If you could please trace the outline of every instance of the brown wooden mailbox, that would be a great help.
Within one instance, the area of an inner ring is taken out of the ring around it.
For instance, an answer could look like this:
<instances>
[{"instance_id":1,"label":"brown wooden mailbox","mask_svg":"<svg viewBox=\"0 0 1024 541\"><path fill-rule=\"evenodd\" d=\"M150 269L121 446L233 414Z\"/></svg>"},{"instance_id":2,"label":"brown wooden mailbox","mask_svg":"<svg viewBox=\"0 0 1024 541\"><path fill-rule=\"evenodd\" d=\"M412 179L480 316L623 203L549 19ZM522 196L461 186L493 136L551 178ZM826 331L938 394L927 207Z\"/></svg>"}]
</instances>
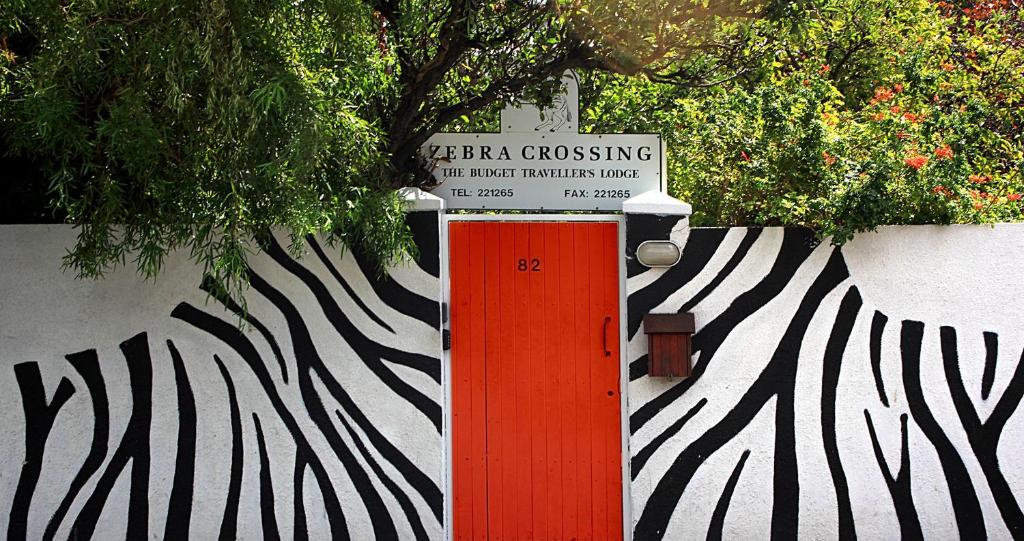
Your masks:
<instances>
[{"instance_id":1,"label":"brown wooden mailbox","mask_svg":"<svg viewBox=\"0 0 1024 541\"><path fill-rule=\"evenodd\" d=\"M689 377L691 373L691 337L695 330L694 314L689 313L679 314L646 314L643 319L644 331L648 338L648 375L654 377Z\"/></svg>"}]
</instances>

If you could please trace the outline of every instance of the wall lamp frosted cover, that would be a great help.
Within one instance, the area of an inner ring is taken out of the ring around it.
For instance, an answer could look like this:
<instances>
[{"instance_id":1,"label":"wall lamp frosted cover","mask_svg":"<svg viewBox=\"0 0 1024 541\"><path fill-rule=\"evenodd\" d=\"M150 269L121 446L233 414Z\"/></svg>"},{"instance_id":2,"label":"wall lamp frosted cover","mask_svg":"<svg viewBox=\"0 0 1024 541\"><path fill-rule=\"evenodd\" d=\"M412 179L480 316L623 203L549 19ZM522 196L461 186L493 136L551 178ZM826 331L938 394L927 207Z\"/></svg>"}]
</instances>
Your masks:
<instances>
[{"instance_id":1,"label":"wall lamp frosted cover","mask_svg":"<svg viewBox=\"0 0 1024 541\"><path fill-rule=\"evenodd\" d=\"M678 263L681 257L681 251L678 245L669 240L649 240L641 243L637 248L636 255L639 262L643 265L649 267L671 267Z\"/></svg>"}]
</instances>

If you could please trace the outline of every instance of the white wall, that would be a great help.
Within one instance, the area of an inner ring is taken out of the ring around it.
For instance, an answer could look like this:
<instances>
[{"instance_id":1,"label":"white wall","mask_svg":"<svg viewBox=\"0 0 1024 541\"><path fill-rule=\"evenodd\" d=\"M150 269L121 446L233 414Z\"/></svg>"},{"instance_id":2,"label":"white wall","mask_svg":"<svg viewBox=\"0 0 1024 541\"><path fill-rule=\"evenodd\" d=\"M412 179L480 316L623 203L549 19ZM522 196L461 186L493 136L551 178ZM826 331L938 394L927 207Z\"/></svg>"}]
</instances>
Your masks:
<instances>
[{"instance_id":1,"label":"white wall","mask_svg":"<svg viewBox=\"0 0 1024 541\"><path fill-rule=\"evenodd\" d=\"M673 270L635 270L627 285L632 321L646 312L690 311L697 317L693 378L671 381L646 376L646 340L641 328L630 327L632 500L635 539L750 538L780 537L889 539L899 537L1006 539L1024 534L1019 501L1024 491L1024 416L1017 412L1024 386L1024 284L1024 225L887 227L859 236L839 251L826 243L814 247L810 232L779 229L674 229L675 219L629 219L628 241L670 237L684 245L684 260Z\"/></svg>"},{"instance_id":2,"label":"white wall","mask_svg":"<svg viewBox=\"0 0 1024 541\"><path fill-rule=\"evenodd\" d=\"M283 254L253 257L254 287L245 293L251 318L243 335L233 329L239 319L199 288L202 273L179 254L169 258L165 271L154 281L141 281L131 270L114 272L102 281L78 280L60 270L61 258L75 238L67 226L0 226L0 390L0 486L0 529L15 538L67 537L95 532L97 538L165 538L262 537L441 538L443 508L439 318L440 280L415 264L394 269L385 280L361 267L353 254L323 245L326 262L312 252L297 261ZM436 212L423 234L437 236ZM169 341L180 356L175 363Z\"/></svg>"},{"instance_id":3,"label":"white wall","mask_svg":"<svg viewBox=\"0 0 1024 541\"><path fill-rule=\"evenodd\" d=\"M629 218L626 243L671 236L684 246L684 260L671 270L647 270L629 262L629 407L634 539L779 538L1006 538L1023 535L1019 501L1024 487L1024 417L1016 412L1024 391L1023 226L885 227L836 250L804 231L788 229L688 229L673 219ZM199 288L199 272L182 256L172 256L157 281L144 282L126 270L100 281L76 280L60 271L60 259L75 233L66 226L3 226L0 234L0 424L0 531L22 538L96 533L96 537L261 537L442 538L443 445L437 261L395 269L381 281L351 254L324 247L326 261L311 252L297 262L279 253L254 257L255 287L245 294L252 318L243 336L232 330L238 318ZM697 315L694 377L669 382L647 376L642 314L683 310ZM436 243L436 214L425 233Z\"/></svg>"}]
</instances>

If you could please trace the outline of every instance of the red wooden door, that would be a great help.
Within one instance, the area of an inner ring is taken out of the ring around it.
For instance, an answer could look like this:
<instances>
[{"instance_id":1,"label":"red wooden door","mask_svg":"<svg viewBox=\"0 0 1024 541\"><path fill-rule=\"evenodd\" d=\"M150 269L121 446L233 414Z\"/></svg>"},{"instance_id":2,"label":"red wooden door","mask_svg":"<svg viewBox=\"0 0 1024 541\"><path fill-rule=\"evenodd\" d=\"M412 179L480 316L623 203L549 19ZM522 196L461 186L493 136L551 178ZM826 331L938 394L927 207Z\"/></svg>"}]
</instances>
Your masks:
<instances>
[{"instance_id":1,"label":"red wooden door","mask_svg":"<svg viewBox=\"0 0 1024 541\"><path fill-rule=\"evenodd\" d=\"M615 222L452 222L449 229L451 282L454 533L455 540L617 540L622 538L620 399L619 376L618 236Z\"/></svg>"}]
</instances>

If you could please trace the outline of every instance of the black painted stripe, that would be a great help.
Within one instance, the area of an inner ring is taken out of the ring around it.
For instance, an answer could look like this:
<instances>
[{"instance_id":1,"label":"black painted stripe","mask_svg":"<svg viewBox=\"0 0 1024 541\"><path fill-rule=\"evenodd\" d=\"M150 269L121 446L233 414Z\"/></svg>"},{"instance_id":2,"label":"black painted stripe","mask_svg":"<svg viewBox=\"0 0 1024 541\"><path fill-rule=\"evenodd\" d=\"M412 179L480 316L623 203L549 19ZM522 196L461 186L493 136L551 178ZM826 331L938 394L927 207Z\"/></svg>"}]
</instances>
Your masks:
<instances>
[{"instance_id":1,"label":"black painted stripe","mask_svg":"<svg viewBox=\"0 0 1024 541\"><path fill-rule=\"evenodd\" d=\"M870 333L869 352L872 371L879 398L884 406L889 407L889 403L885 389L881 368L881 343L888 317L878 311L875 311L872 319Z\"/></svg>"},{"instance_id":2,"label":"black painted stripe","mask_svg":"<svg viewBox=\"0 0 1024 541\"><path fill-rule=\"evenodd\" d=\"M327 370L322 370L322 381L330 388L332 393L345 407L346 412L367 435L376 450L384 456L421 495L428 503L438 522L443 521L443 500L440 489L436 483L416 466L382 435L364 415ZM402 363L404 358L397 349L383 348L383 355L389 355L388 362ZM277 299L284 300L284 296L264 282L260 277L256 276ZM439 382L439 362L435 360L437 364L437 372L435 380ZM249 354L258 357L254 347ZM373 347L364 343L363 347Z\"/></svg>"},{"instance_id":3,"label":"black painted stripe","mask_svg":"<svg viewBox=\"0 0 1024 541\"><path fill-rule=\"evenodd\" d=\"M358 247L352 247L351 252L358 266L379 298L387 305L400 313L421 321L436 329L440 329L440 301L429 299L409 290L397 282L387 274L380 271Z\"/></svg>"},{"instance_id":4,"label":"black painted stripe","mask_svg":"<svg viewBox=\"0 0 1024 541\"><path fill-rule=\"evenodd\" d=\"M1004 522L1016 539L1024 534L1024 516L1013 492L1006 480L998 461L997 451L999 440L1006 422L1024 397L1024 366L1018 365L1007 388L997 403L987 421L982 422L965 388L959 364L956 333L952 327L941 327L940 337L945 375L954 406L967 434L968 439L985 476Z\"/></svg>"},{"instance_id":5,"label":"black painted stripe","mask_svg":"<svg viewBox=\"0 0 1024 541\"><path fill-rule=\"evenodd\" d=\"M219 538L223 541L231 540L237 538L237 525L243 466L244 466L244 448L242 438L241 420L235 387L230 375L219 356L214 354L213 358L226 384L229 407L232 439L231 450L231 464L227 498L220 530Z\"/></svg>"},{"instance_id":6,"label":"black painted stripe","mask_svg":"<svg viewBox=\"0 0 1024 541\"><path fill-rule=\"evenodd\" d=\"M121 441L96 485L93 492L83 506L72 527L71 537L89 539L93 536L99 517L115 483L130 461L131 467L127 530L126 537L130 539L148 539L149 503L148 487L149 483L150 451L149 446L152 415L152 367L146 333L140 333L119 345L126 360L133 400L132 409L127 426Z\"/></svg>"},{"instance_id":7,"label":"black painted stripe","mask_svg":"<svg viewBox=\"0 0 1024 541\"><path fill-rule=\"evenodd\" d=\"M795 445L795 384L797 357L799 344L792 344L780 347L795 347L792 358L787 361L793 365L791 370L780 371L787 380L783 380L785 387L776 393L775 423L775 450L773 456L774 465L772 481L773 485L773 503L771 525L772 539L797 539L799 516L799 479Z\"/></svg>"},{"instance_id":8,"label":"black painted stripe","mask_svg":"<svg viewBox=\"0 0 1024 541\"><path fill-rule=\"evenodd\" d=\"M262 535L264 540L280 540L280 535L275 514L274 503L276 499L274 492L269 458L262 428L258 415L253 411L252 416L254 424L260 462L259 480L260 486L260 500Z\"/></svg>"},{"instance_id":9,"label":"black painted stripe","mask_svg":"<svg viewBox=\"0 0 1024 541\"><path fill-rule=\"evenodd\" d=\"M428 536L423 526L418 513L408 496L402 490L384 471L372 456L350 424L339 411L335 409L335 414L346 430L360 454L378 478L395 498L399 504L412 528L417 541L427 541Z\"/></svg>"},{"instance_id":10,"label":"black painted stripe","mask_svg":"<svg viewBox=\"0 0 1024 541\"><path fill-rule=\"evenodd\" d=\"M87 481L100 469L107 454L110 429L109 404L95 348L64 356L83 379L90 394L93 414L93 431L90 449L85 459L53 516L47 525L42 538L46 541L53 540L71 505Z\"/></svg>"},{"instance_id":11,"label":"black painted stripe","mask_svg":"<svg viewBox=\"0 0 1024 541\"><path fill-rule=\"evenodd\" d=\"M217 287L215 281L209 276L205 276L200 289L206 292L234 314L250 324L261 334L268 343L278 363L284 384L289 382L286 364L279 346L275 338L268 328L248 310L244 309L222 289Z\"/></svg>"},{"instance_id":12,"label":"black painted stripe","mask_svg":"<svg viewBox=\"0 0 1024 541\"><path fill-rule=\"evenodd\" d=\"M311 372L315 372L329 392L351 414L350 409L359 410L327 368L315 347L310 333L297 309L287 297L274 288L256 273L250 271L250 283L254 289L265 297L280 310L287 323L298 368L298 381L301 395L309 417L317 426L342 464L367 511L376 538L391 539L397 536L393 522L383 501L365 471L345 444L325 408L323 398L317 393L311 377ZM365 360L370 354L360 351L360 344L351 344L354 350ZM325 309L330 306L329 298L323 300Z\"/></svg>"},{"instance_id":13,"label":"black painted stripe","mask_svg":"<svg viewBox=\"0 0 1024 541\"><path fill-rule=\"evenodd\" d=\"M847 345L862 304L862 300L856 287L850 287L842 301L823 355L823 371L821 389L821 426L824 450L837 497L839 540L853 540L857 538L849 491L849 487L839 452L836 431L836 413L837 391L841 374L843 358Z\"/></svg>"},{"instance_id":14,"label":"black painted stripe","mask_svg":"<svg viewBox=\"0 0 1024 541\"><path fill-rule=\"evenodd\" d=\"M629 364L628 371L629 382L637 380L645 376L649 373L649 358L647 354L645 354L640 357Z\"/></svg>"},{"instance_id":15,"label":"black painted stripe","mask_svg":"<svg viewBox=\"0 0 1024 541\"><path fill-rule=\"evenodd\" d=\"M657 449L681 430L686 423L708 403L707 398L702 398L681 417L656 437L635 455L631 461L631 479L635 480L637 476Z\"/></svg>"},{"instance_id":16,"label":"black painted stripe","mask_svg":"<svg viewBox=\"0 0 1024 541\"><path fill-rule=\"evenodd\" d=\"M189 539L195 480L195 464L197 415L194 396L182 358L171 340L166 340L167 346L171 356L174 370L177 395L178 425L177 445L175 466L164 534L164 539Z\"/></svg>"},{"instance_id":17,"label":"black painted stripe","mask_svg":"<svg viewBox=\"0 0 1024 541\"><path fill-rule=\"evenodd\" d=\"M246 363L257 378L266 396L291 435L297 446L296 453L297 461L302 460L301 469L309 465L321 489L325 505L325 511L332 530L332 537L342 539L348 536L347 526L342 507L325 468L312 449L294 417L281 398L267 369L251 341L234 325L221 320L182 301L172 311L171 316L187 323L215 337L233 349ZM300 529L296 528L295 535L308 535L304 528ZM301 504L301 499L294 502L298 511ZM301 498L301 486L298 486L297 497ZM296 514L297 524L300 517Z\"/></svg>"},{"instance_id":18,"label":"black painted stripe","mask_svg":"<svg viewBox=\"0 0 1024 541\"><path fill-rule=\"evenodd\" d=\"M681 306L678 312L683 313L691 310L709 295L731 274L746 255L762 232L762 228L749 228L737 249L733 254L730 259L716 275L714 279ZM646 354L629 364L629 380L634 381L648 374L648 359Z\"/></svg>"},{"instance_id":19,"label":"black painted stripe","mask_svg":"<svg viewBox=\"0 0 1024 541\"><path fill-rule=\"evenodd\" d=\"M627 335L631 340L638 331L644 315L660 304L674 292L695 278L705 267L717 251L727 234L728 229L697 229L690 231L687 241L683 247L680 262L676 265L665 270L663 274L653 282L630 294L627 300Z\"/></svg>"},{"instance_id":20,"label":"black painted stripe","mask_svg":"<svg viewBox=\"0 0 1024 541\"><path fill-rule=\"evenodd\" d=\"M438 211L416 211L406 214L406 222L411 232L418 251L417 263L424 272L436 278L440 277L440 216Z\"/></svg>"},{"instance_id":21,"label":"black painted stripe","mask_svg":"<svg viewBox=\"0 0 1024 541\"><path fill-rule=\"evenodd\" d=\"M344 278L329 259L313 236L309 235L306 239L308 243L322 263L356 305L366 316L377 324L393 334L395 333L393 328L378 317L373 311L369 309Z\"/></svg>"},{"instance_id":22,"label":"black painted stripe","mask_svg":"<svg viewBox=\"0 0 1024 541\"><path fill-rule=\"evenodd\" d=\"M901 436L900 468L898 473L894 478L887 464L868 409L864 409L864 414L875 457L892 498L901 532L901 539L908 541L916 541L924 539L918 514L913 501L910 480L910 470L908 436L907 423L908 417L906 413L900 416Z\"/></svg>"},{"instance_id":23,"label":"black painted stripe","mask_svg":"<svg viewBox=\"0 0 1024 541\"><path fill-rule=\"evenodd\" d=\"M994 382L998 353L998 334L991 332L983 332L986 351L986 355L981 390L983 400L987 400L989 396Z\"/></svg>"},{"instance_id":24,"label":"black painted stripe","mask_svg":"<svg viewBox=\"0 0 1024 541\"><path fill-rule=\"evenodd\" d=\"M739 264L747 255L749 251L761 234L763 230L763 228L747 228L744 236L736 250L724 266L709 283L690 299L683 304L678 311L681 313L690 311L691 309L702 301L716 289L735 269Z\"/></svg>"},{"instance_id":25,"label":"black painted stripe","mask_svg":"<svg viewBox=\"0 0 1024 541\"><path fill-rule=\"evenodd\" d=\"M293 533L294 539L304 541L308 540L308 530L305 512L304 499L304 475L307 463L302 457L301 453L297 451L293 474L293 514L294 522Z\"/></svg>"},{"instance_id":26,"label":"black painted stripe","mask_svg":"<svg viewBox=\"0 0 1024 541\"><path fill-rule=\"evenodd\" d=\"M317 300L324 314L335 329L346 341L374 374L394 391L420 410L439 426L440 420L440 413L438 404L396 376L380 361L381 357L385 357L392 361L425 373L440 384L440 363L439 359L403 351L376 342L370 339L354 325L337 303L324 284L310 271L291 258L276 243L266 251L276 262L303 282Z\"/></svg>"},{"instance_id":27,"label":"black painted stripe","mask_svg":"<svg viewBox=\"0 0 1024 541\"><path fill-rule=\"evenodd\" d=\"M417 409L432 422L440 434L441 418L440 404L400 378L381 361L382 357L408 360L410 354L377 343L365 336L347 317L322 282L310 271L288 256L276 243L266 251L277 263L302 281L314 296L327 319L372 373L393 392ZM293 337L301 324L303 338L308 333L298 311L288 299L253 271L250 277L255 288L278 307L289 321ZM436 367L439 378L439 360L425 357L422 363L412 363L410 367L431 375ZM313 349L311 337L308 346Z\"/></svg>"},{"instance_id":28,"label":"black painted stripe","mask_svg":"<svg viewBox=\"0 0 1024 541\"><path fill-rule=\"evenodd\" d=\"M921 385L920 366L924 324L916 321L906 320L902 322L901 335L901 345L904 387L910 412L917 424L936 450L949 490L961 539L983 539L987 537L984 519L977 495L965 466L956 449L945 434L942 427L934 417L925 399Z\"/></svg>"},{"instance_id":29,"label":"black painted stripe","mask_svg":"<svg viewBox=\"0 0 1024 541\"><path fill-rule=\"evenodd\" d=\"M728 480L718 500L714 509L708 531L707 537L708 541L721 541L725 518L728 511L731 499L745 464L751 453L749 449L743 452Z\"/></svg>"},{"instance_id":30,"label":"black painted stripe","mask_svg":"<svg viewBox=\"0 0 1024 541\"><path fill-rule=\"evenodd\" d=\"M13 540L26 539L27 524L32 498L42 470L42 464L46 443L56 418L60 410L75 392L75 386L65 377L61 377L51 402L47 403L45 389L37 362L27 362L14 365L14 370L21 396L25 423L25 453L9 516L8 539Z\"/></svg>"},{"instance_id":31,"label":"black painted stripe","mask_svg":"<svg viewBox=\"0 0 1024 541\"><path fill-rule=\"evenodd\" d=\"M793 401L797 359L803 338L809 324L825 296L849 276L839 250L834 248L829 260L807 291L767 366L734 407L716 424L706 431L680 453L655 486L636 525L635 539L656 540L664 538L669 520L684 491L701 465L718 450L743 431L773 397L777 397L776 408L775 470L773 480L772 538L785 539L795 538L798 532L799 490L796 467Z\"/></svg>"},{"instance_id":32,"label":"black painted stripe","mask_svg":"<svg viewBox=\"0 0 1024 541\"><path fill-rule=\"evenodd\" d=\"M646 403L630 416L630 434L635 433L661 411L672 403L696 382L706 370L718 349L737 325L762 308L785 289L791 281L794 274L810 254L812 249L808 247L808 239L813 237L813 233L800 229L785 229L782 244L776 259L768 273L757 285L735 298L728 308L716 318L702 327L693 337L693 352L700 352L700 363L695 366L690 377L682 381ZM841 272L843 280L849 275L844 263L840 261L841 270L837 267L835 272ZM664 291L674 291L678 286L667 285ZM833 265L832 258L841 257L834 252L828 264ZM691 233L691 240L686 243L696 242ZM630 305L631 312L634 307Z\"/></svg>"}]
</instances>

